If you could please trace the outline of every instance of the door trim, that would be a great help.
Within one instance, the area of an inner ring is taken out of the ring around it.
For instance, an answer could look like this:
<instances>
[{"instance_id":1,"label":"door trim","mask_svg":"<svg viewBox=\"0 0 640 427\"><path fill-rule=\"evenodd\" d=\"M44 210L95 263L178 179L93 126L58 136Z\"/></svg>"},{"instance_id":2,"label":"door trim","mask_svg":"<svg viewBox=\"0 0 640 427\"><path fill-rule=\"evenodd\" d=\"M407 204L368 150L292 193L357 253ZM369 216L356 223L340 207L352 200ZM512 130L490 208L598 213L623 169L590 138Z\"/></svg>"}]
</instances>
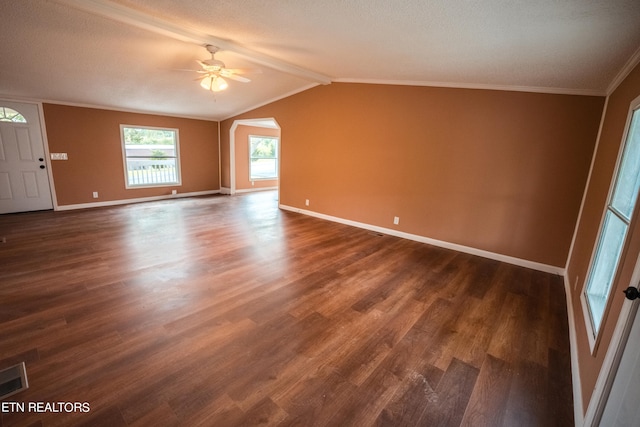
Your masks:
<instances>
[{"instance_id":1,"label":"door trim","mask_svg":"<svg viewBox=\"0 0 640 427\"><path fill-rule=\"evenodd\" d=\"M235 133L239 125L259 127L270 127L259 124L262 122L269 121L275 123L276 128L281 131L281 127L275 118L271 117L266 118L244 119L235 120L230 129L229 144L230 154L229 152L230 164L229 168L230 172L230 183L229 194L233 195L237 192L236 188L235 139ZM281 178L280 172L281 162L280 160L281 156L281 135L279 136L278 151L278 191L279 193Z\"/></svg>"},{"instance_id":2,"label":"door trim","mask_svg":"<svg viewBox=\"0 0 640 427\"><path fill-rule=\"evenodd\" d=\"M52 171L52 167L51 154L50 156L48 137L46 129L44 110L42 102L31 102L37 105L40 116L40 125L45 154L45 160L47 167L47 171L49 179L49 183L50 191L52 199L53 207L54 211L58 211L59 207L57 201L57 196L55 191L54 178ZM20 102L29 103L24 101L16 101Z\"/></svg>"}]
</instances>

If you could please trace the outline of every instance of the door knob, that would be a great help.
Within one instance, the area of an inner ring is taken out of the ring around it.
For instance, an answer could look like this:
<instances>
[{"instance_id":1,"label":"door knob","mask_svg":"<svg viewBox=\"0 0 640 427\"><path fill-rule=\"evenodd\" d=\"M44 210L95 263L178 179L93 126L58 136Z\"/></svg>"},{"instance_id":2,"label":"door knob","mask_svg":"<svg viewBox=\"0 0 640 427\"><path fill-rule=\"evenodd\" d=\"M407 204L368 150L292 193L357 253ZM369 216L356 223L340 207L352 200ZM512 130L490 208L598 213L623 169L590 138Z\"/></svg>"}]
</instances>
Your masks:
<instances>
[{"instance_id":1,"label":"door knob","mask_svg":"<svg viewBox=\"0 0 640 427\"><path fill-rule=\"evenodd\" d=\"M629 287L622 293L625 293L627 299L632 300L633 300L637 299L640 295L640 293L638 289L634 287Z\"/></svg>"},{"instance_id":2,"label":"door knob","mask_svg":"<svg viewBox=\"0 0 640 427\"><path fill-rule=\"evenodd\" d=\"M44 161L44 158L40 157L42 158L39 158L39 161L42 162Z\"/></svg>"},{"instance_id":3,"label":"door knob","mask_svg":"<svg viewBox=\"0 0 640 427\"><path fill-rule=\"evenodd\" d=\"M40 169L45 169L45 166L44 165L40 165Z\"/></svg>"}]
</instances>

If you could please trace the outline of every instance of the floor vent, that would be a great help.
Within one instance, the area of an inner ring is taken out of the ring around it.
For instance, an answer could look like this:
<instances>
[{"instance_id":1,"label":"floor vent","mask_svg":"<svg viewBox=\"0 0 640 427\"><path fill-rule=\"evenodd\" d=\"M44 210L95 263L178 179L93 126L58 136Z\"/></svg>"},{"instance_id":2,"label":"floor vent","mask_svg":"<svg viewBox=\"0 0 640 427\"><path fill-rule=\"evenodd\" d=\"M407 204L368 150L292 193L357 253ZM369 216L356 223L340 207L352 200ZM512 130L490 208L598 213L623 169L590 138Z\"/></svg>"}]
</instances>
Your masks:
<instances>
[{"instance_id":1,"label":"floor vent","mask_svg":"<svg viewBox=\"0 0 640 427\"><path fill-rule=\"evenodd\" d=\"M4 399L28 388L28 384L26 372L26 368L24 362L21 363L0 371L0 400Z\"/></svg>"}]
</instances>

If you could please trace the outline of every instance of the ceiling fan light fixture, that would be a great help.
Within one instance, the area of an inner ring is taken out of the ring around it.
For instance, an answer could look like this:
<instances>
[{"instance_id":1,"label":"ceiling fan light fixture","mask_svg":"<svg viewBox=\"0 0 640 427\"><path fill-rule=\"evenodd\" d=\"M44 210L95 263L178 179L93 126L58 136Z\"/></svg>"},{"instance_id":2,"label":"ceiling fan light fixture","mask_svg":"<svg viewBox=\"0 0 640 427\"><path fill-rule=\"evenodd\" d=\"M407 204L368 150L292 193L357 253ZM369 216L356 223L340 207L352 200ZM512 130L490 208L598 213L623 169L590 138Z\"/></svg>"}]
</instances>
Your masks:
<instances>
[{"instance_id":1,"label":"ceiling fan light fixture","mask_svg":"<svg viewBox=\"0 0 640 427\"><path fill-rule=\"evenodd\" d=\"M200 85L205 89L214 92L218 92L224 90L228 87L228 83L221 77L217 75L212 75L206 77L202 79Z\"/></svg>"}]
</instances>

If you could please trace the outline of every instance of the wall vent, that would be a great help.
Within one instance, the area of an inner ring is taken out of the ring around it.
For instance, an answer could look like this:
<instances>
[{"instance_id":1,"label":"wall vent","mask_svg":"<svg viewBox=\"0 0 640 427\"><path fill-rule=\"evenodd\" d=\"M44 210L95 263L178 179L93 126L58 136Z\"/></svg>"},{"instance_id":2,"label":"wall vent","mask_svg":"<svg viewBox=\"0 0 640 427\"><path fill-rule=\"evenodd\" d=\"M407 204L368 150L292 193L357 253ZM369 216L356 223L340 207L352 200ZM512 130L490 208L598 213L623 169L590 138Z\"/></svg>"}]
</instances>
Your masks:
<instances>
[{"instance_id":1,"label":"wall vent","mask_svg":"<svg viewBox=\"0 0 640 427\"><path fill-rule=\"evenodd\" d=\"M10 367L0 371L0 400L4 399L28 388L28 383L27 379L25 363L21 361L21 363Z\"/></svg>"}]
</instances>

